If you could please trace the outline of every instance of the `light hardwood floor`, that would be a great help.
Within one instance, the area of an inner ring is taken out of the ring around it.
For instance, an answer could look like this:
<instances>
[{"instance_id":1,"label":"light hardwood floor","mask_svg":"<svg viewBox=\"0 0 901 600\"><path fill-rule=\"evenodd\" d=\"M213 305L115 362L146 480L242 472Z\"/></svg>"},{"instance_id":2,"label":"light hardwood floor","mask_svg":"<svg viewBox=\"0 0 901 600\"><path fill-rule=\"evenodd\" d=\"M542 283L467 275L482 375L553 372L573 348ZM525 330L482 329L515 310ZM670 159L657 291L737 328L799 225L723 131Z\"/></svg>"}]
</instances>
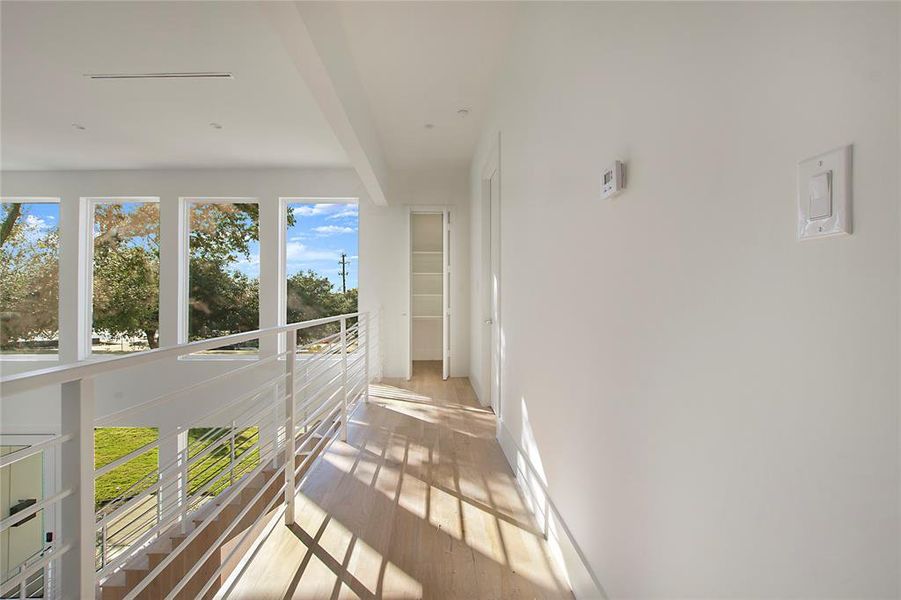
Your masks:
<instances>
[{"instance_id":1,"label":"light hardwood floor","mask_svg":"<svg viewBox=\"0 0 901 600\"><path fill-rule=\"evenodd\" d=\"M360 406L351 419L348 444L337 441L310 472L297 499L297 526L289 529L280 522L267 537L228 597L235 599L406 598L515 599L572 597L515 485L513 475L495 438L495 415L478 404L467 378L440 379L440 363L416 363L412 381L390 380L371 386L371 404Z\"/></svg>"}]
</instances>

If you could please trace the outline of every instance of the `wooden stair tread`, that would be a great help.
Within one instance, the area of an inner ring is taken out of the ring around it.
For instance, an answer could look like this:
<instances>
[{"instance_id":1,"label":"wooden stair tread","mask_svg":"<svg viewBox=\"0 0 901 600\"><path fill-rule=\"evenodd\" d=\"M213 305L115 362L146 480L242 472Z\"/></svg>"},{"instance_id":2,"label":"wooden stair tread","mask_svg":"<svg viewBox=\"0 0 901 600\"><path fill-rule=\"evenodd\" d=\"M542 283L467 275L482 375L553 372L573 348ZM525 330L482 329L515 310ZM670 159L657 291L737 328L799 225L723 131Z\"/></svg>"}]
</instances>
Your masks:
<instances>
[{"instance_id":1,"label":"wooden stair tread","mask_svg":"<svg viewBox=\"0 0 901 600\"><path fill-rule=\"evenodd\" d=\"M127 594L184 543L188 535L207 520L213 518L180 552L178 557L167 564L139 595L140 599L165 596L203 554L210 550L222 533L235 521L248 504L252 506L210 556L198 573L186 586L179 597L191 597L206 583L206 579L227 555L244 533L251 527L248 539L242 545L248 545L262 530L265 520L257 522L283 479L275 476L279 469L270 462L254 475L247 473L243 477L250 480L238 480L244 487L237 494L226 488L219 496L205 499L202 505L187 516L187 523L173 525L146 548L127 562L120 571L110 576L100 587L101 600L120 600ZM318 433L309 432L300 438L306 447L295 455L295 468L306 462L299 474L303 475L312 465L314 457L322 454L323 448L313 449L317 441L325 437ZM216 579L223 582L238 562L233 556ZM182 527L186 527L188 532L182 533ZM213 517L214 511L220 511Z\"/></svg>"}]
</instances>

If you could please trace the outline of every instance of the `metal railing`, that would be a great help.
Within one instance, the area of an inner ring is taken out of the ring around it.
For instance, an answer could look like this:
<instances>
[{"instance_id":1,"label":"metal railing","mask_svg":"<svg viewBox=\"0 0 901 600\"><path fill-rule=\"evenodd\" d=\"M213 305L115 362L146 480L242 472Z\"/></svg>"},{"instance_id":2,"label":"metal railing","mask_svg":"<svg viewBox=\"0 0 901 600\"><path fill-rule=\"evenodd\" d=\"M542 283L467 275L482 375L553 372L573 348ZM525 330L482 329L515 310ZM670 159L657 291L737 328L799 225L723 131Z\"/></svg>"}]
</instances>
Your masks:
<instances>
[{"instance_id":1,"label":"metal railing","mask_svg":"<svg viewBox=\"0 0 901 600\"><path fill-rule=\"evenodd\" d=\"M0 380L4 402L13 402L23 393L61 385L61 433L49 440L0 457L0 468L49 451L60 457L61 489L0 523L0 532L43 510L58 510L60 527L55 541L48 542L38 557L20 565L2 586L2 593L17 587L22 595L40 576L42 583L41 597L58 597L61 589L67 597L93 598L97 586L163 534L178 526L187 538L124 597L134 598L256 478L268 476L268 481L219 539L225 539L269 486L282 477L282 486L263 514L277 502L286 502L286 522L293 523L298 473L323 445L340 435L346 441L348 418L359 399L367 400L370 377L371 320L367 313L353 313L193 342L100 361L82 362L13 375ZM95 380L110 373L145 366L243 342L276 338L278 351L223 372L95 418ZM95 467L94 428L145 424L156 411L188 409L200 392L217 394L213 407L196 415L186 410L183 420L151 441L99 467ZM100 505L95 507L95 481L149 455L157 456L156 465ZM334 322L341 330L298 346L299 332ZM175 597L220 545L215 542L166 597ZM205 583L204 594L220 575L221 566Z\"/></svg>"}]
</instances>

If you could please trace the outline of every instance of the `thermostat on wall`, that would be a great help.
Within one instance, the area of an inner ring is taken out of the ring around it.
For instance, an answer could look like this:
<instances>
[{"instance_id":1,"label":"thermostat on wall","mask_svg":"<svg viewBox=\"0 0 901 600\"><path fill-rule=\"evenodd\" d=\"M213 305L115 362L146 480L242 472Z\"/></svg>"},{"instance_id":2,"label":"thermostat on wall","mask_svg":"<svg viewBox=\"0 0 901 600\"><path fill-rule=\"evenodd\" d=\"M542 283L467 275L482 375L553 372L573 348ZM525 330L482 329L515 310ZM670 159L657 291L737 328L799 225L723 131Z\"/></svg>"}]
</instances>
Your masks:
<instances>
[{"instance_id":1,"label":"thermostat on wall","mask_svg":"<svg viewBox=\"0 0 901 600\"><path fill-rule=\"evenodd\" d=\"M601 191L601 198L604 199L615 196L625 187L624 170L624 164L617 160L602 172L601 179L602 188Z\"/></svg>"}]
</instances>

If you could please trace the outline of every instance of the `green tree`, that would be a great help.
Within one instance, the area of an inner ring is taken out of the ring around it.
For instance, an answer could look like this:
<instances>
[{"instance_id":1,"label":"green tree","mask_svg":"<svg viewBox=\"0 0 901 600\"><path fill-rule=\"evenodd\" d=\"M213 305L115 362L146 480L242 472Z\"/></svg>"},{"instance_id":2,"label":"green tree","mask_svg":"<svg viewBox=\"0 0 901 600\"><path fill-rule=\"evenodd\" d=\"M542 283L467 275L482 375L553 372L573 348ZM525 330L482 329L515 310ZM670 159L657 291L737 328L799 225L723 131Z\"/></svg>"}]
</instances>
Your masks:
<instances>
[{"instance_id":1,"label":"green tree","mask_svg":"<svg viewBox=\"0 0 901 600\"><path fill-rule=\"evenodd\" d=\"M292 275L287 282L287 322L292 323L349 313L357 312L357 289L348 290L346 294L334 291L332 284L328 278L309 270ZM335 323L328 324L299 331L298 340L302 343L309 343L340 330L340 325Z\"/></svg>"},{"instance_id":2,"label":"green tree","mask_svg":"<svg viewBox=\"0 0 901 600\"><path fill-rule=\"evenodd\" d=\"M42 337L52 338L58 329L58 232L56 228L44 228L40 225L27 219L27 213L19 203L0 204L0 222L2 226L2 243L0 247L0 350L14 350L21 341Z\"/></svg>"},{"instance_id":3,"label":"green tree","mask_svg":"<svg viewBox=\"0 0 901 600\"><path fill-rule=\"evenodd\" d=\"M144 203L128 209L120 204L100 204L95 209L93 327L112 336L144 336L150 349L158 346L159 298L159 258L160 252L158 204ZM258 328L259 282L234 270L231 265L241 257L250 258L251 244L259 238L258 204L198 204L191 207L190 305L190 339L208 338ZM21 204L2 204L0 220L0 350L14 349L19 341L52 336L58 331L58 231L33 224ZM335 293L328 278L307 270L288 279L288 323L357 311L357 289ZM332 324L302 332L301 341L306 344L338 330L338 324ZM289 208L288 225L293 225L295 217Z\"/></svg>"},{"instance_id":4,"label":"green tree","mask_svg":"<svg viewBox=\"0 0 901 600\"><path fill-rule=\"evenodd\" d=\"M143 203L128 211L122 204L104 204L96 206L95 217L93 299L93 329L108 333L111 337L135 337L143 335L149 348L158 348L159 300L159 215L158 204Z\"/></svg>"},{"instance_id":5,"label":"green tree","mask_svg":"<svg viewBox=\"0 0 901 600\"><path fill-rule=\"evenodd\" d=\"M259 300L259 282L240 273L227 269L222 261L192 257L190 263L190 328L189 335L191 339L204 339L258 328Z\"/></svg>"}]
</instances>

